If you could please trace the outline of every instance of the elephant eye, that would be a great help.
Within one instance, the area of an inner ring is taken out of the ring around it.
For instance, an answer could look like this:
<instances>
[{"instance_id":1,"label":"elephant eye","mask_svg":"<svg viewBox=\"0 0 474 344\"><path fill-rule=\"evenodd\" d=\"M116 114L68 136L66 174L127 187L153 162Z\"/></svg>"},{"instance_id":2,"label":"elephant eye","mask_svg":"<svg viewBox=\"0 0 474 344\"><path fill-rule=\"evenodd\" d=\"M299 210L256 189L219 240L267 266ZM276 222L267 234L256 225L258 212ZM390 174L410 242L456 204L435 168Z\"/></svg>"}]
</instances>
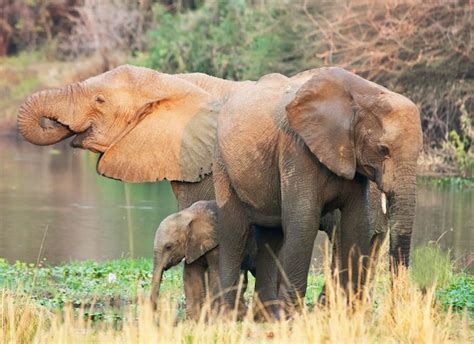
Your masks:
<instances>
[{"instance_id":1,"label":"elephant eye","mask_svg":"<svg viewBox=\"0 0 474 344\"><path fill-rule=\"evenodd\" d=\"M103 104L105 101L105 100L104 96L100 95L98 95L95 97L95 101L99 104Z\"/></svg>"},{"instance_id":2,"label":"elephant eye","mask_svg":"<svg viewBox=\"0 0 474 344\"><path fill-rule=\"evenodd\" d=\"M385 157L389 157L390 155L390 151L388 147L387 146L383 144L379 144L378 146L378 150L381 155Z\"/></svg>"},{"instance_id":3,"label":"elephant eye","mask_svg":"<svg viewBox=\"0 0 474 344\"><path fill-rule=\"evenodd\" d=\"M172 245L170 244L166 244L165 246L165 250L168 251L170 251L172 249Z\"/></svg>"}]
</instances>

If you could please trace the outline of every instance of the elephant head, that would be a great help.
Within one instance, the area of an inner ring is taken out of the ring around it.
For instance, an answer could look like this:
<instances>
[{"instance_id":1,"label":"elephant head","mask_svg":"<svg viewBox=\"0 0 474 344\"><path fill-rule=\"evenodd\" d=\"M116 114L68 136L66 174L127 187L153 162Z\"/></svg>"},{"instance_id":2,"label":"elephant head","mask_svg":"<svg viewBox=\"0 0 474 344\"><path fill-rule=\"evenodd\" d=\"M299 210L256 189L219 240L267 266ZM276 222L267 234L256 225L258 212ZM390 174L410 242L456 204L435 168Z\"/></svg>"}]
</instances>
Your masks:
<instances>
[{"instance_id":1,"label":"elephant head","mask_svg":"<svg viewBox=\"0 0 474 344\"><path fill-rule=\"evenodd\" d=\"M352 180L356 173L362 174L376 183L381 192L380 202L383 212L388 212L391 230L390 235L390 253L395 269L400 263L408 266L411 237L415 211L416 187L416 169L417 159L422 148L422 135L419 111L411 101L403 96L340 68L323 68L300 87L294 98L286 107L289 126L296 131L319 161L338 176Z\"/></svg>"},{"instance_id":2,"label":"elephant head","mask_svg":"<svg viewBox=\"0 0 474 344\"><path fill-rule=\"evenodd\" d=\"M163 220L156 231L154 245L154 263L151 290L151 303L156 310L158 296L163 272L172 267L178 265L184 258L186 264L191 264L211 250L217 247L217 235L216 231L217 221L217 206L215 201L198 201L188 208L169 216Z\"/></svg>"},{"instance_id":3,"label":"elephant head","mask_svg":"<svg viewBox=\"0 0 474 344\"><path fill-rule=\"evenodd\" d=\"M98 172L103 175L128 182L149 182L165 179L178 181L195 182L200 181L204 175L210 173L215 136L219 97L213 96L202 87L195 85L201 82L204 86L215 85L203 79L205 75L167 75L146 68L124 65L105 73L59 89L40 91L27 98L20 108L18 119L19 130L28 141L40 145L53 144L75 134L72 146L90 150L101 154L97 167ZM43 118L49 119L49 124L45 125Z\"/></svg>"}]
</instances>

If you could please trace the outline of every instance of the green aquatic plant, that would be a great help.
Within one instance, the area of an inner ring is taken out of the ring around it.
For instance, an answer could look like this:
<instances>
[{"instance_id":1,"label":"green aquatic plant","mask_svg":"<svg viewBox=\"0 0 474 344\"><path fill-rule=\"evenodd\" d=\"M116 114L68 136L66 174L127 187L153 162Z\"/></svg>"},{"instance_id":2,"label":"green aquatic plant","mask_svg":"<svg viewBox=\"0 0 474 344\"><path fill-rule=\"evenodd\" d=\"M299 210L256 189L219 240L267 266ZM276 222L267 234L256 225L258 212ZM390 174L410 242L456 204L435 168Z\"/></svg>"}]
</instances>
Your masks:
<instances>
[{"instance_id":1,"label":"green aquatic plant","mask_svg":"<svg viewBox=\"0 0 474 344\"><path fill-rule=\"evenodd\" d=\"M453 276L445 286L438 289L436 295L439 303L446 307L450 307L455 310L460 311L466 310L474 319L474 276L465 273L461 273Z\"/></svg>"}]
</instances>

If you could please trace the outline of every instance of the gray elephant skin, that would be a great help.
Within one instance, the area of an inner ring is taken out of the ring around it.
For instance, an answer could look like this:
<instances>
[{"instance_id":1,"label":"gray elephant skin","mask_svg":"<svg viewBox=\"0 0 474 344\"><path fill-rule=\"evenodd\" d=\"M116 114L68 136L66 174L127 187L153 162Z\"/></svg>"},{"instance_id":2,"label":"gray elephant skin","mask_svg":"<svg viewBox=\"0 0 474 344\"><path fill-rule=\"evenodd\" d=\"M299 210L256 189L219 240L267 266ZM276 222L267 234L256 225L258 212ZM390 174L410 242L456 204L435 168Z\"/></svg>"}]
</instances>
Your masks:
<instances>
[{"instance_id":1,"label":"gray elephant skin","mask_svg":"<svg viewBox=\"0 0 474 344\"><path fill-rule=\"evenodd\" d=\"M22 105L18 117L19 130L28 141L38 145L54 144L71 136L75 136L71 146L89 150L100 154L96 170L104 176L128 182L151 182L166 179L170 181L180 210L185 209L198 200L211 200L215 198L211 168L218 113L229 97L240 90L256 83L251 81L238 82L219 79L200 73L170 75L145 68L125 65L83 81L57 89L40 91L29 96ZM261 277L260 284L269 286L274 283L273 270L265 265L262 270L267 272L267 282ZM264 246L267 240L274 241L276 235L263 232L259 237L259 246ZM264 291L261 285L260 292L264 298L275 298L277 288L271 287ZM329 216L322 226L327 233L334 225L333 217ZM308 71L291 78L299 80L310 78L315 71ZM261 257L262 263L270 258ZM51 120L45 123L44 118Z\"/></svg>"},{"instance_id":2,"label":"gray elephant skin","mask_svg":"<svg viewBox=\"0 0 474 344\"><path fill-rule=\"evenodd\" d=\"M416 175L416 162L422 146L422 134L418 109L410 100L387 89L340 68L333 67L314 70L289 78L279 74L267 75L254 84L244 87L233 94L222 108L218 121L216 152L213 173L219 217L220 277L227 305L232 306L236 298L235 287L239 274L239 267L250 226L257 225L271 233L278 232L271 248L280 258L284 275L278 287L278 299L288 310L298 306L297 297L304 297L313 244L322 216L336 209L341 212L338 253L340 262L340 278L343 286L358 292L364 284L371 244L377 234L370 226L369 207L369 181L373 181L380 191L381 208L389 215L391 228L390 239L390 253L394 269L401 265L408 265L411 236L415 209ZM262 287L258 280L264 279L260 265L269 266L268 259L257 259L257 274L256 289Z\"/></svg>"},{"instance_id":3,"label":"gray elephant skin","mask_svg":"<svg viewBox=\"0 0 474 344\"><path fill-rule=\"evenodd\" d=\"M184 258L183 281L186 303L186 314L188 319L198 321L201 315L203 306L207 301L211 306L216 305L220 294L218 270L218 260L219 252L217 240L217 206L215 201L198 201L189 207L166 217L161 223L156 231L154 243L154 263L151 290L151 299L152 305L156 310L159 291L164 271L179 264ZM244 287L246 287L247 275L250 270L255 277L255 269L252 263L256 255L256 247L251 247L246 251L245 264L240 265L245 278Z\"/></svg>"}]
</instances>

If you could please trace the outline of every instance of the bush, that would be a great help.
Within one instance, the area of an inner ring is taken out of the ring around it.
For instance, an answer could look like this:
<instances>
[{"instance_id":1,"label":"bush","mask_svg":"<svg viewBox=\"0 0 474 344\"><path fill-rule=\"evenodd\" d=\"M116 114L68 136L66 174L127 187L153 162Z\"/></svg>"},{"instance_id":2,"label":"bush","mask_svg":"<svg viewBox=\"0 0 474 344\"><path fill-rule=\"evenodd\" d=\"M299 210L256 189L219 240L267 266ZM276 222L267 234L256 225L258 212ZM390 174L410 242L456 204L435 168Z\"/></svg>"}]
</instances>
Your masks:
<instances>
[{"instance_id":1,"label":"bush","mask_svg":"<svg viewBox=\"0 0 474 344\"><path fill-rule=\"evenodd\" d=\"M295 6L276 1L251 5L251 1L209 1L195 11L189 11L172 15L160 5L154 6L154 14L158 25L150 31L149 56L145 64L150 67L169 73L192 72L201 72L228 79L257 79L265 73L280 72L286 74L296 73L302 69L302 53L300 25L295 19Z\"/></svg>"},{"instance_id":2,"label":"bush","mask_svg":"<svg viewBox=\"0 0 474 344\"><path fill-rule=\"evenodd\" d=\"M457 156L462 156L461 149L467 154L471 148L473 138L463 130L462 113L474 113L474 61L470 42L471 11L468 1L448 2L437 0L424 2L412 0L380 2L366 0L357 2L316 0L299 3L279 1L215 1L209 1L194 11L187 11L172 15L159 5L154 6L155 27L150 30L149 50L145 65L168 73L187 72L204 72L215 76L233 79L257 79L265 73L278 72L289 75L306 69L328 65L339 65L407 96L417 104L421 111L425 146L441 148L443 141L452 141L452 130L456 132L464 146L456 146ZM461 167L469 166L471 161L462 160ZM472 118L467 119L472 128Z\"/></svg>"},{"instance_id":3,"label":"bush","mask_svg":"<svg viewBox=\"0 0 474 344\"><path fill-rule=\"evenodd\" d=\"M57 34L61 32L67 34L71 28L71 24L70 19L74 17L74 7L78 1L74 0L7 0L0 2L0 56L15 54L25 50L30 51L36 50L52 44Z\"/></svg>"}]
</instances>

